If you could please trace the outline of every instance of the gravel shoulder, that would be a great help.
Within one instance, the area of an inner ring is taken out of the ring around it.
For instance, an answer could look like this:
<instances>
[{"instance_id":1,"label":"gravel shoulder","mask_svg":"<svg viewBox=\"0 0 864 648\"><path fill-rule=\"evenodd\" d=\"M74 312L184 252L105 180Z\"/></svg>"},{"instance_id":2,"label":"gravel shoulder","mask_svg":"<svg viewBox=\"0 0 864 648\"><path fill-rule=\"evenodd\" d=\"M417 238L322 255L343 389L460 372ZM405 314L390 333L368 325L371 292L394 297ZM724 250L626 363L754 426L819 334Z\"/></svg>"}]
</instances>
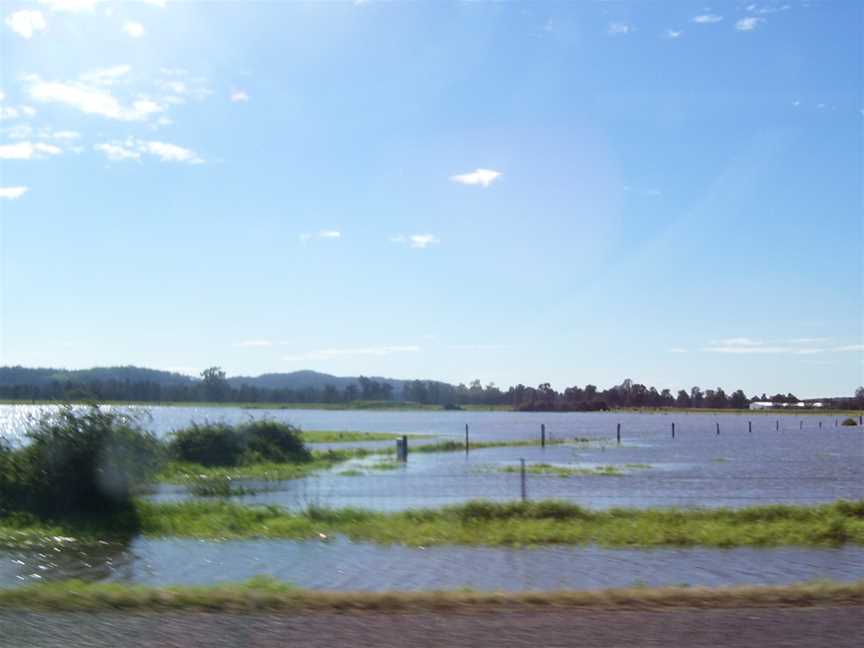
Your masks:
<instances>
[{"instance_id":1,"label":"gravel shoulder","mask_svg":"<svg viewBox=\"0 0 864 648\"><path fill-rule=\"evenodd\" d=\"M857 605L813 607L750 607L715 609L678 608L653 611L586 609L491 609L460 612L311 612L247 614L192 612L146 613L101 612L95 613L39 612L10 609L0 610L0 648L175 648L216 647L273 648L285 646L309 648L340 646L387 648L393 646L439 647L528 646L637 647L674 646L748 648L755 646L858 648L864 607Z\"/></svg>"}]
</instances>

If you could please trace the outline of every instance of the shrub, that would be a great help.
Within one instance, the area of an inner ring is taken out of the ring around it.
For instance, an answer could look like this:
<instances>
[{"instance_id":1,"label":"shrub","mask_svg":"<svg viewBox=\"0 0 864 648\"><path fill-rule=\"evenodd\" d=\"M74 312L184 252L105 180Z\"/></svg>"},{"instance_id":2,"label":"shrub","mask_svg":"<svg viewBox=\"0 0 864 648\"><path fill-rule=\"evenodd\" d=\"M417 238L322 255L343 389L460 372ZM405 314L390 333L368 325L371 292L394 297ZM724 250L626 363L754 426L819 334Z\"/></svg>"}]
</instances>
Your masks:
<instances>
[{"instance_id":1,"label":"shrub","mask_svg":"<svg viewBox=\"0 0 864 648\"><path fill-rule=\"evenodd\" d=\"M5 490L7 495L6 508L27 511L45 517L57 518L115 514L133 511L132 498L135 492L146 484L158 468L161 459L160 444L153 435L143 430L136 419L127 415L102 411L95 405L83 411L66 406L55 414L46 415L26 433L27 443L20 449L4 451Z\"/></svg>"},{"instance_id":2,"label":"shrub","mask_svg":"<svg viewBox=\"0 0 864 648\"><path fill-rule=\"evenodd\" d=\"M239 427L240 434L246 439L248 451L255 453L267 461L278 463L297 463L310 461L313 457L302 441L300 429L291 425L267 420L253 421Z\"/></svg>"},{"instance_id":3,"label":"shrub","mask_svg":"<svg viewBox=\"0 0 864 648\"><path fill-rule=\"evenodd\" d=\"M169 443L169 450L173 458L183 461L200 464L206 466L234 466L239 465L246 448L245 440L236 428L224 423L206 423L201 425L193 423L190 427L175 432Z\"/></svg>"},{"instance_id":4,"label":"shrub","mask_svg":"<svg viewBox=\"0 0 864 648\"><path fill-rule=\"evenodd\" d=\"M857 424L856 420L853 418L849 417L842 421L841 425L846 426L856 426Z\"/></svg>"},{"instance_id":5,"label":"shrub","mask_svg":"<svg viewBox=\"0 0 864 648\"><path fill-rule=\"evenodd\" d=\"M204 465L209 467L218 466L234 467L243 464L267 462L280 463L298 463L310 461L313 457L303 443L300 429L290 425L273 421L261 420L234 426L224 423L194 424L188 428L175 432L169 444L171 455L177 460Z\"/></svg>"}]
</instances>

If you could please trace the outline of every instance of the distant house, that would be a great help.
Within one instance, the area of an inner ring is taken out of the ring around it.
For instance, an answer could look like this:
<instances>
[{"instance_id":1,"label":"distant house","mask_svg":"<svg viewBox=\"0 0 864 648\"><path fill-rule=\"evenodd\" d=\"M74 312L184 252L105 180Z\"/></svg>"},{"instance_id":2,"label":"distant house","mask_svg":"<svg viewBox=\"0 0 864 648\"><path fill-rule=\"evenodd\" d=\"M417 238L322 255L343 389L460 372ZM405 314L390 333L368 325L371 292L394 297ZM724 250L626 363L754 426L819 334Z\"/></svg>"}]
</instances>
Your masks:
<instances>
[{"instance_id":1,"label":"distant house","mask_svg":"<svg viewBox=\"0 0 864 648\"><path fill-rule=\"evenodd\" d=\"M751 410L782 409L797 408L820 408L824 407L824 403L820 401L810 401L806 402L802 401L793 404L767 401L756 401L750 403L749 408Z\"/></svg>"},{"instance_id":2,"label":"distant house","mask_svg":"<svg viewBox=\"0 0 864 648\"><path fill-rule=\"evenodd\" d=\"M772 409L778 407L779 403L776 403L768 401L758 401L754 402L751 402L749 406L749 410L757 410Z\"/></svg>"}]
</instances>

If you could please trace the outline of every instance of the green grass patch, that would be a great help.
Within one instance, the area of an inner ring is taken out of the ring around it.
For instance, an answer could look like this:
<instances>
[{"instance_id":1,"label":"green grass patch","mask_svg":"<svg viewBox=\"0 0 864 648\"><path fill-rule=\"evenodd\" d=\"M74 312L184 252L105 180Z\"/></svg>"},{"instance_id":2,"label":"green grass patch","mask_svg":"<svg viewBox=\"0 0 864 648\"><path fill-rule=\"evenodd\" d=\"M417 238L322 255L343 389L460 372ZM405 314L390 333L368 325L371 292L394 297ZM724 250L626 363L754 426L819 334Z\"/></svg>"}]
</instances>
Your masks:
<instances>
[{"instance_id":1,"label":"green grass patch","mask_svg":"<svg viewBox=\"0 0 864 648\"><path fill-rule=\"evenodd\" d=\"M529 474L546 475L551 475L561 477L592 476L621 476L625 474L617 467L610 465L591 467L575 467L543 463L526 465L525 472ZM511 473L521 473L521 467L516 465L509 465L498 468L498 472Z\"/></svg>"},{"instance_id":2,"label":"green grass patch","mask_svg":"<svg viewBox=\"0 0 864 648\"><path fill-rule=\"evenodd\" d=\"M193 485L202 480L222 479L231 480L244 480L277 481L303 478L317 472L328 470L351 459L361 458L381 453L359 448L347 448L335 450L312 451L312 460L304 463L284 463L262 462L229 467L217 466L203 466L199 464L173 461L166 463L156 477L158 482Z\"/></svg>"},{"instance_id":3,"label":"green grass patch","mask_svg":"<svg viewBox=\"0 0 864 648\"><path fill-rule=\"evenodd\" d=\"M532 502L496 503L482 500L438 509L421 509L390 513L356 509L331 509L311 507L301 512L289 512L274 506L242 506L222 501L167 503L138 502L142 532L152 536L174 536L208 538L310 538L342 534L354 540L421 546L441 544L501 546L518 546L552 544L594 544L611 547L694 546L726 547L749 546L838 546L847 543L864 544L864 500L808 507L776 505L737 509L615 509L596 511L554 500Z\"/></svg>"},{"instance_id":4,"label":"green grass patch","mask_svg":"<svg viewBox=\"0 0 864 648\"><path fill-rule=\"evenodd\" d=\"M525 592L514 593L462 591L428 592L327 592L298 589L292 585L266 577L258 577L243 583L157 588L114 583L88 583L77 581L47 583L0 591L0 607L49 611L163 611L180 610L220 612L253 612L270 610L373 611L454 611L467 612L501 608L509 609L576 608L633 609L752 607L837 605L861 605L864 601L864 581L849 583L821 582L769 587L702 588L684 587L649 588L645 587L621 588L592 591Z\"/></svg>"}]
</instances>

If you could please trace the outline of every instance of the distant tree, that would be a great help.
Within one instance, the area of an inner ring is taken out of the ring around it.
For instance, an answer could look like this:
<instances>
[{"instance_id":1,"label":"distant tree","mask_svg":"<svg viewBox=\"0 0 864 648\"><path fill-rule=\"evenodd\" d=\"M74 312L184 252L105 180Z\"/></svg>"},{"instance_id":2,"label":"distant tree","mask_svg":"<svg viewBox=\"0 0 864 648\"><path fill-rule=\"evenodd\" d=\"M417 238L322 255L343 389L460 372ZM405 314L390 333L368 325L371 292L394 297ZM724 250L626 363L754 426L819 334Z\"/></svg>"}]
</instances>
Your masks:
<instances>
[{"instance_id":1,"label":"distant tree","mask_svg":"<svg viewBox=\"0 0 864 648\"><path fill-rule=\"evenodd\" d=\"M738 388L731 396L729 400L729 404L732 408L741 409L746 409L749 402L744 391Z\"/></svg>"},{"instance_id":2,"label":"distant tree","mask_svg":"<svg viewBox=\"0 0 864 648\"><path fill-rule=\"evenodd\" d=\"M220 402L225 401L230 388L226 378L226 373L219 367L215 366L206 369L201 372L202 384L207 401Z\"/></svg>"},{"instance_id":3,"label":"distant tree","mask_svg":"<svg viewBox=\"0 0 864 648\"><path fill-rule=\"evenodd\" d=\"M679 390L676 399L675 403L677 407L686 408L691 407L691 399L689 394L684 390Z\"/></svg>"},{"instance_id":4,"label":"distant tree","mask_svg":"<svg viewBox=\"0 0 864 648\"><path fill-rule=\"evenodd\" d=\"M698 386L691 387L690 397L691 403L691 407L698 408L702 407L704 400L704 396L701 390Z\"/></svg>"},{"instance_id":5,"label":"distant tree","mask_svg":"<svg viewBox=\"0 0 864 648\"><path fill-rule=\"evenodd\" d=\"M858 407L864 408L864 386L859 386L855 391L854 397Z\"/></svg>"}]
</instances>

